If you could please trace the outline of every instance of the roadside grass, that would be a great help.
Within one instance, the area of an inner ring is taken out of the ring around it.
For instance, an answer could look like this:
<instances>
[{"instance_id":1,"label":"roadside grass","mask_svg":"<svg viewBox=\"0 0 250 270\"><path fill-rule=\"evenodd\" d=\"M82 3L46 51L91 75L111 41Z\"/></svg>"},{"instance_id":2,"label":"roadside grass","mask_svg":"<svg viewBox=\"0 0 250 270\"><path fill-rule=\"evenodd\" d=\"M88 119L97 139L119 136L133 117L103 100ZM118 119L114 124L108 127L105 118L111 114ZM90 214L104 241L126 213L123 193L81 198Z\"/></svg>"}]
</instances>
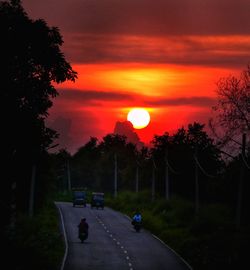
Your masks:
<instances>
[{"instance_id":1,"label":"roadside grass","mask_svg":"<svg viewBox=\"0 0 250 270\"><path fill-rule=\"evenodd\" d=\"M151 195L150 191L144 191L137 193L126 191L118 193L117 197L108 196L106 203L110 207L126 214L131 217L138 208L142 214L144 227L163 241L183 258L195 270L205 270L225 268L230 269L236 268L244 263L248 263L246 257L247 243L250 239L249 228L238 231L235 228L234 211L227 206L222 204L214 204L202 205L199 210L199 214L195 215L194 203L179 197L173 197L168 201L157 196L153 202L151 199Z\"/></svg>"},{"instance_id":2,"label":"roadside grass","mask_svg":"<svg viewBox=\"0 0 250 270\"><path fill-rule=\"evenodd\" d=\"M142 213L143 221L143 227L158 237L177 252L181 252L181 247L189 235L189 228L193 220L194 215L193 212L193 205L187 201L179 198L174 198L168 201L161 198L156 198L153 202L151 199L151 195L149 191L145 190L137 194L132 192L123 192L118 194L117 198L111 198L106 202L112 208L127 214L128 216L132 217L137 208Z\"/></svg>"},{"instance_id":3,"label":"roadside grass","mask_svg":"<svg viewBox=\"0 0 250 270\"><path fill-rule=\"evenodd\" d=\"M55 270L59 270L64 254L65 247L64 246L63 236L60 229L60 219L57 208L51 200L37 215L31 218L26 215L21 215L17 217L14 235L10 231L11 241L11 247L10 254L13 259L11 260L12 268L10 269L18 269Z\"/></svg>"},{"instance_id":4,"label":"roadside grass","mask_svg":"<svg viewBox=\"0 0 250 270\"><path fill-rule=\"evenodd\" d=\"M60 191L62 192L57 192L54 196L54 198L53 196L54 201L71 202L72 202L72 197L73 193L69 191Z\"/></svg>"}]
</instances>

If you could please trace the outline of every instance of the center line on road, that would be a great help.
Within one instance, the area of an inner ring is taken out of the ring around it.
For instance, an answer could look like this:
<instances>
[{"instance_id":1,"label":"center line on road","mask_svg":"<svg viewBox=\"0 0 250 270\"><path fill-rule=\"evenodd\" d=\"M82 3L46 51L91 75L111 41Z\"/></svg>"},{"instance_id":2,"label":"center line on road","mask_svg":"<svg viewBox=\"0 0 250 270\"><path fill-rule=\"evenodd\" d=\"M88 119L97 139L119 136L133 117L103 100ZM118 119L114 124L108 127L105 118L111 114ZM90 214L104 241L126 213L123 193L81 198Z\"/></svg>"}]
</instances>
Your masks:
<instances>
[{"instance_id":1,"label":"center line on road","mask_svg":"<svg viewBox=\"0 0 250 270\"><path fill-rule=\"evenodd\" d=\"M120 242L115 238L113 236L102 221L101 219L96 216L96 220L100 223L98 224L101 224L107 233L109 233L109 235L112 239L112 240L117 242L115 243L119 246L120 246L124 253L126 257L126 260L129 261L130 261L130 258L127 253L128 253L127 250L124 250L124 246L122 246ZM130 262L128 262L129 270L133 270L132 265L132 263Z\"/></svg>"}]
</instances>

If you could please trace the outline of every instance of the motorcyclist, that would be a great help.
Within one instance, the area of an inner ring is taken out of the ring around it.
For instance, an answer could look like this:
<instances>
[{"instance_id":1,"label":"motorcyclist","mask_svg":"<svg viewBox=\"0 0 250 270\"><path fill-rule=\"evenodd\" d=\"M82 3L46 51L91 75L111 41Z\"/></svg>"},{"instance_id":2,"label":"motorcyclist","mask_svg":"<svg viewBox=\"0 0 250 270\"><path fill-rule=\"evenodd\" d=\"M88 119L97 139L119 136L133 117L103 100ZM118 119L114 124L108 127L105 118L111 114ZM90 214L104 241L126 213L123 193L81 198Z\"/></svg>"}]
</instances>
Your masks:
<instances>
[{"instance_id":1,"label":"motorcyclist","mask_svg":"<svg viewBox=\"0 0 250 270\"><path fill-rule=\"evenodd\" d=\"M87 222L86 223L86 218L82 218L79 224L78 225L78 235L81 240L81 234L85 234L85 239L89 238L88 237L88 232L89 226Z\"/></svg>"},{"instance_id":2,"label":"motorcyclist","mask_svg":"<svg viewBox=\"0 0 250 270\"><path fill-rule=\"evenodd\" d=\"M135 211L137 212L135 213L132 220L135 222L140 223L142 222L142 217L140 212L139 211Z\"/></svg>"},{"instance_id":3,"label":"motorcyclist","mask_svg":"<svg viewBox=\"0 0 250 270\"><path fill-rule=\"evenodd\" d=\"M134 225L140 225L141 226L142 221L142 217L141 213L137 210L134 215L132 219L132 225L136 226Z\"/></svg>"}]
</instances>

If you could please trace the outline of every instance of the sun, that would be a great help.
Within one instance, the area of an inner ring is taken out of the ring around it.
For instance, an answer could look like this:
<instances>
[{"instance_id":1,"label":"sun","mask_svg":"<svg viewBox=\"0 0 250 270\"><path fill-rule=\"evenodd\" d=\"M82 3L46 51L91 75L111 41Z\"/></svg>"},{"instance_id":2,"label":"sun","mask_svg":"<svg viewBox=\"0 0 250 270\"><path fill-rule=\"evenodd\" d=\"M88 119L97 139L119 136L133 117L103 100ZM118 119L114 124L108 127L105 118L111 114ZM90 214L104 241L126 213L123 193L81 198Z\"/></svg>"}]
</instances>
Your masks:
<instances>
[{"instance_id":1,"label":"sun","mask_svg":"<svg viewBox=\"0 0 250 270\"><path fill-rule=\"evenodd\" d=\"M127 116L127 120L130 121L135 129L140 129L144 128L149 124L150 120L150 116L147 110L142 108L135 108L130 110Z\"/></svg>"}]
</instances>

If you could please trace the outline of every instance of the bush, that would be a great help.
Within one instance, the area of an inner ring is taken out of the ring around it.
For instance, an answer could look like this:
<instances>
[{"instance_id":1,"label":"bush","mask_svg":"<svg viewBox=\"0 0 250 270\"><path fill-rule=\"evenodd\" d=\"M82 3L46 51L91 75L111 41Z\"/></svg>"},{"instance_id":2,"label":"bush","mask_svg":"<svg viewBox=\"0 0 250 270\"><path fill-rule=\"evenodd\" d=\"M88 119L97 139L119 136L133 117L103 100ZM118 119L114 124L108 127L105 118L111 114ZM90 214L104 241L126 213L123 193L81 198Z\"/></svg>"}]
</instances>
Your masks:
<instances>
[{"instance_id":1,"label":"bush","mask_svg":"<svg viewBox=\"0 0 250 270\"><path fill-rule=\"evenodd\" d=\"M13 234L12 233L10 256L14 260L11 260L12 265L11 269L23 269L30 270L28 269L45 270L49 269L52 270L56 270L60 269L60 265L64 254L64 245L63 238L60 232L59 223L58 225L59 219L56 207L53 203L51 203L42 210L39 214L32 218L22 215L18 216L15 230Z\"/></svg>"}]
</instances>

